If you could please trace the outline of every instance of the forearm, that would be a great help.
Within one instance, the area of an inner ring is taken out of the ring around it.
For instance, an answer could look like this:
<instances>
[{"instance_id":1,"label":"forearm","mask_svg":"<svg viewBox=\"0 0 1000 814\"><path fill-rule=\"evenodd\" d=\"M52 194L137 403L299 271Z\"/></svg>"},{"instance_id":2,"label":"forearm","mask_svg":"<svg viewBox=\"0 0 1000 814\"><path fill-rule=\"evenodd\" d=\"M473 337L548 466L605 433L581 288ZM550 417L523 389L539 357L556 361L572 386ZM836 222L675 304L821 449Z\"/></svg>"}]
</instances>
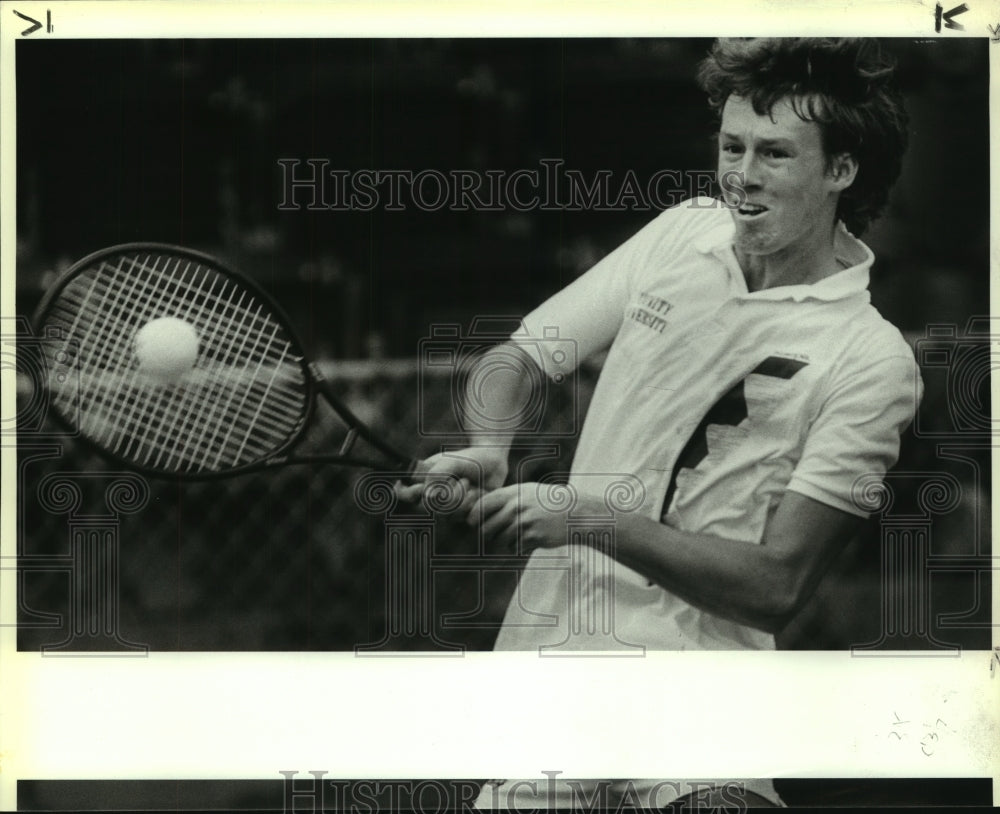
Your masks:
<instances>
[{"instance_id":1,"label":"forearm","mask_svg":"<svg viewBox=\"0 0 1000 814\"><path fill-rule=\"evenodd\" d=\"M614 558L693 605L713 614L766 631L775 632L784 626L797 605L801 589L799 573L793 558L764 545L680 531L645 517L626 515L617 519Z\"/></svg>"},{"instance_id":2,"label":"forearm","mask_svg":"<svg viewBox=\"0 0 1000 814\"><path fill-rule=\"evenodd\" d=\"M620 513L615 526L615 547L608 555L697 607L715 615L770 632L781 630L809 597L834 558L856 529L859 518L789 489L769 519L760 544L677 530L647 517ZM558 546L566 543L568 509L557 510L540 499L537 485L516 484L483 495L467 522L481 524L484 539L530 546ZM594 503L586 508L599 515L608 508L601 498L583 496Z\"/></svg>"},{"instance_id":3,"label":"forearm","mask_svg":"<svg viewBox=\"0 0 1000 814\"><path fill-rule=\"evenodd\" d=\"M506 456L515 434L521 429L526 417L524 406L530 402L532 381L539 373L536 363L522 350L512 343L506 343L490 349L477 360L468 378L464 395L463 412L470 445L495 448Z\"/></svg>"}]
</instances>

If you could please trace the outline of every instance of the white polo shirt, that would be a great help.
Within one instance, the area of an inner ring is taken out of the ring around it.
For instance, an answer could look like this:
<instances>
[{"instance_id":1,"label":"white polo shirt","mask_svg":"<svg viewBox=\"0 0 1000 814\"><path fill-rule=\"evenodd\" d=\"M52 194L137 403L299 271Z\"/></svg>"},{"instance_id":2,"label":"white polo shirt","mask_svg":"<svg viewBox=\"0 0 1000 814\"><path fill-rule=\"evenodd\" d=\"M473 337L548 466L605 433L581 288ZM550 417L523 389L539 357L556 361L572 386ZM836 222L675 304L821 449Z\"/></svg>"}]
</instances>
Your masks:
<instances>
[{"instance_id":1,"label":"white polo shirt","mask_svg":"<svg viewBox=\"0 0 1000 814\"><path fill-rule=\"evenodd\" d=\"M859 477L881 477L897 460L900 434L912 419L923 388L912 352L902 335L871 306L868 285L873 253L839 225L834 248L843 270L818 282L749 292L732 247L734 227L730 212L712 198L697 198L663 213L597 265L526 317L523 324L548 375L565 374L566 355L547 352L558 344L545 340L545 328L577 343L577 361L611 346L586 416L569 479L573 488L602 496L613 481L628 481L638 493L634 510L683 530L760 544L767 521L788 489L847 512L866 516ZM534 551L507 611L496 649L533 649L541 645L608 649L598 621L612 612L615 640L656 649L773 649L773 636L699 610L623 565L589 549L584 555L565 546Z\"/></svg>"}]
</instances>

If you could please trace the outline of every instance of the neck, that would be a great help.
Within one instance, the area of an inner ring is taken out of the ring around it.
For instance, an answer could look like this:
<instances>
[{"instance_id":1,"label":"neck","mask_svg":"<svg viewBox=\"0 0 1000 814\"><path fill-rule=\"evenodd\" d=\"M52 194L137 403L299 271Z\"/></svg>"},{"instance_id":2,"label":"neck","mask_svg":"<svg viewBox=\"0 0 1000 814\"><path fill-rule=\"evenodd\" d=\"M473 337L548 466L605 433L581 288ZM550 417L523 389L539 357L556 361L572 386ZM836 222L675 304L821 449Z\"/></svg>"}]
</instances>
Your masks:
<instances>
[{"instance_id":1,"label":"neck","mask_svg":"<svg viewBox=\"0 0 1000 814\"><path fill-rule=\"evenodd\" d=\"M834 245L834 232L832 228L829 232L817 235L808 244L797 244L767 255L749 254L738 246L733 246L736 256L745 278L748 290L752 292L781 286L811 284L823 279L841 270L836 260Z\"/></svg>"}]
</instances>

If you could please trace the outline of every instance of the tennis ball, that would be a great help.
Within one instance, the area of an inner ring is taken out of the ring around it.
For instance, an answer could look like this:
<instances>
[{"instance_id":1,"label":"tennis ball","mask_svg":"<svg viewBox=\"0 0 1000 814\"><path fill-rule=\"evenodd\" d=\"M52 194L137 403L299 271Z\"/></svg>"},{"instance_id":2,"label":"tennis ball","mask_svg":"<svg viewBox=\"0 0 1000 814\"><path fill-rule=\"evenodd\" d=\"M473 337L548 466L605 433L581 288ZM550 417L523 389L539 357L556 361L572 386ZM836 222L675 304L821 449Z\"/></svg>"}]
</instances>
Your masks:
<instances>
[{"instance_id":1,"label":"tennis ball","mask_svg":"<svg viewBox=\"0 0 1000 814\"><path fill-rule=\"evenodd\" d=\"M134 340L134 350L140 371L164 383L172 383L193 367L197 359L199 347L199 338L194 326L186 320L175 317L161 317L148 322L137 331Z\"/></svg>"}]
</instances>

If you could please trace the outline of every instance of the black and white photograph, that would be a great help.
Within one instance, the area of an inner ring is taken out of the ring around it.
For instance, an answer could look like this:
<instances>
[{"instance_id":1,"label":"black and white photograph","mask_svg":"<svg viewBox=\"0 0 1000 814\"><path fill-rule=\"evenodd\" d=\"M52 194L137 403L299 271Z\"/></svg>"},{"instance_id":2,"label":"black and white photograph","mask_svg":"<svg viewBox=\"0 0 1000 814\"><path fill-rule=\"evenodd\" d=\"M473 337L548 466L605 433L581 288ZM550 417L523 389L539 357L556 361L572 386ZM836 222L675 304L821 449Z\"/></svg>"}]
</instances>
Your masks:
<instances>
[{"instance_id":1,"label":"black and white photograph","mask_svg":"<svg viewBox=\"0 0 1000 814\"><path fill-rule=\"evenodd\" d=\"M3 642L4 756L16 755L0 789L0 811L193 810L720 810L992 807L997 761L995 558L992 552L992 379L1000 332L991 312L991 64L1000 45L979 8L925 5L894 28L836 36L775 21L769 36L716 36L708 14L695 35L674 34L669 25L504 29L436 24L434 14L408 31L387 14L348 19L330 2L312 28L260 3L210 4L201 25L185 2L110 24L122 4L97 4L85 25L71 3L3 3ZM219 757L196 768L166 745L162 733ZM729 726L733 708L765 731ZM284 703L294 723L270 729Z\"/></svg>"}]
</instances>

